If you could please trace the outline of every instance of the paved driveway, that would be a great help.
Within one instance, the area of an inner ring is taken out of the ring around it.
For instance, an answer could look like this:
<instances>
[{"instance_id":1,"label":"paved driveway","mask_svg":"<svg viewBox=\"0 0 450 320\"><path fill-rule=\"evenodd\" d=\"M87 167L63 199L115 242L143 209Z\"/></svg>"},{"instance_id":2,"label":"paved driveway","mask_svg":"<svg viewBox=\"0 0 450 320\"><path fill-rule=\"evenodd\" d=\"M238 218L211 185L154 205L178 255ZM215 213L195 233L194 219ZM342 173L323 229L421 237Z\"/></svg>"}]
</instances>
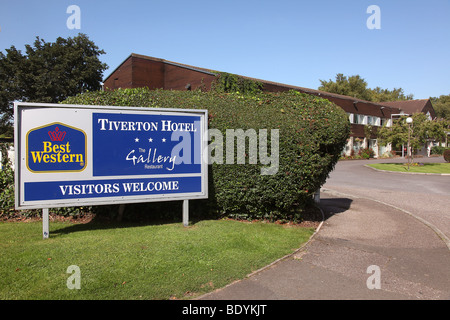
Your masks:
<instances>
[{"instance_id":1,"label":"paved driveway","mask_svg":"<svg viewBox=\"0 0 450 320\"><path fill-rule=\"evenodd\" d=\"M369 161L343 161L338 163L323 189L320 205L327 217L320 230L302 250L242 280L203 296L199 300L280 299L285 300L308 299L442 299L446 300L450 298L450 257L448 245L435 233L437 227L448 235L450 230L449 225L450 196L449 191L450 176L432 176L391 174L374 171L363 166L369 162L383 162L383 159ZM379 269L379 287L373 288L371 267ZM433 223L432 228L415 217L422 217L427 224ZM443 158L431 158L422 161L439 161ZM404 213L406 209L414 217Z\"/></svg>"},{"instance_id":2,"label":"paved driveway","mask_svg":"<svg viewBox=\"0 0 450 320\"><path fill-rule=\"evenodd\" d=\"M279 300L327 299L334 300L357 299L439 299L448 300L450 296L450 255L447 247L431 228L401 211L375 201L359 198L349 198L323 191L320 205L328 218L323 224L321 229L303 249L288 257L240 281L235 282L226 287L200 297L200 300ZM371 268L379 268L379 287L372 287Z\"/></svg>"},{"instance_id":3,"label":"paved driveway","mask_svg":"<svg viewBox=\"0 0 450 320\"><path fill-rule=\"evenodd\" d=\"M337 164L335 169L331 174L323 188L336 191L354 196L376 200L402 209L422 219L448 239L450 238L450 176L438 175L423 175L379 172L363 166L370 163L405 162L405 159L381 159L379 160L359 160L341 161ZM445 162L441 156L437 158L422 158L416 160L420 162Z\"/></svg>"}]
</instances>

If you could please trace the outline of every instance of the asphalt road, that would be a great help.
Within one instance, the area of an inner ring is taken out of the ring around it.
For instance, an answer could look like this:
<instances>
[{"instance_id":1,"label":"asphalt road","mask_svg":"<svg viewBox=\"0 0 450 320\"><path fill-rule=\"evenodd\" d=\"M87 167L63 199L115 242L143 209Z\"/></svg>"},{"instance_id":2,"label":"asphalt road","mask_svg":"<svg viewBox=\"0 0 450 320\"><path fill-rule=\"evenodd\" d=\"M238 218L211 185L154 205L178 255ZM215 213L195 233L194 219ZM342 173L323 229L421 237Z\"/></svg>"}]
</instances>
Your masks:
<instances>
[{"instance_id":1,"label":"asphalt road","mask_svg":"<svg viewBox=\"0 0 450 320\"><path fill-rule=\"evenodd\" d=\"M365 164L374 163L405 162L405 159L398 158L396 159L362 160L339 161L324 186L322 190L330 190L358 197L380 201L404 210L425 222L439 233L445 236L447 241L450 237L450 175L424 175L380 172L364 166ZM416 162L445 162L443 157L432 157L430 158L417 158Z\"/></svg>"}]
</instances>

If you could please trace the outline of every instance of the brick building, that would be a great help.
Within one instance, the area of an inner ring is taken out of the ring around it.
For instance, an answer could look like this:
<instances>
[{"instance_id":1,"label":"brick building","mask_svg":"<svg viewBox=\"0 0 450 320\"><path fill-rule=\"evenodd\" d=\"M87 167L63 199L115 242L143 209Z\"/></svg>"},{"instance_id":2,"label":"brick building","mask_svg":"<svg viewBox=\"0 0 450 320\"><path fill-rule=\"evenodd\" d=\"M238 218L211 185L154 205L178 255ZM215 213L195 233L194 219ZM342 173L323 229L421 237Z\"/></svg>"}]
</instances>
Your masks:
<instances>
[{"instance_id":1,"label":"brick building","mask_svg":"<svg viewBox=\"0 0 450 320\"><path fill-rule=\"evenodd\" d=\"M432 119L436 116L429 100L417 100L401 102L383 103L375 103L351 97L295 86L241 76L241 77L257 81L263 84L263 91L272 92L278 92L292 90L314 95L330 100L347 112L351 125L351 134L344 151L348 156L353 149L357 153L360 148L369 147L374 149L376 156L381 155L390 150L390 147L382 147L377 145L376 134L377 128L384 125L391 126L393 116L401 114L412 114L411 110L427 113ZM131 53L104 81L104 90L111 90L122 88L128 88L147 87L151 89L180 90L210 90L213 82L217 78L218 71L202 68L142 55ZM372 129L371 135L367 134L365 129L369 124Z\"/></svg>"}]
</instances>

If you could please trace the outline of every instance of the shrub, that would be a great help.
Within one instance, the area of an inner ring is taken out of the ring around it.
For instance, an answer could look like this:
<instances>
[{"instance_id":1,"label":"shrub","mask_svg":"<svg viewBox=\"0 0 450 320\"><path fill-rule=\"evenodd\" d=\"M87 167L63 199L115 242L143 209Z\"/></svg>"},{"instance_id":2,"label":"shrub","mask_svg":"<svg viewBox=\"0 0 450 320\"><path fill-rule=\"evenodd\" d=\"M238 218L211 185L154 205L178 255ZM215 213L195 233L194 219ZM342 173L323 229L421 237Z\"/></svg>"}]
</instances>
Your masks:
<instances>
[{"instance_id":1,"label":"shrub","mask_svg":"<svg viewBox=\"0 0 450 320\"><path fill-rule=\"evenodd\" d=\"M0 148L0 152L2 152L2 169L0 172L0 217L7 216L10 214L11 210L14 211L14 193L14 173L7 155L7 151L9 146L8 144L1 144Z\"/></svg>"},{"instance_id":2,"label":"shrub","mask_svg":"<svg viewBox=\"0 0 450 320\"><path fill-rule=\"evenodd\" d=\"M217 92L227 93L234 92L239 92L245 94L257 94L262 92L263 84L257 81L252 80L244 78L238 75L223 72L217 73L216 79L213 83L213 90Z\"/></svg>"},{"instance_id":3,"label":"shrub","mask_svg":"<svg viewBox=\"0 0 450 320\"><path fill-rule=\"evenodd\" d=\"M384 153L381 157L382 158L391 158L395 156L395 152L391 151L388 151Z\"/></svg>"},{"instance_id":4,"label":"shrub","mask_svg":"<svg viewBox=\"0 0 450 320\"><path fill-rule=\"evenodd\" d=\"M445 149L445 147L439 146L433 146L430 151L430 154L442 155Z\"/></svg>"},{"instance_id":5,"label":"shrub","mask_svg":"<svg viewBox=\"0 0 450 320\"><path fill-rule=\"evenodd\" d=\"M363 148L365 149L360 149L359 154L361 157L361 158L365 159L374 158L375 154L374 150L371 148Z\"/></svg>"},{"instance_id":6,"label":"shrub","mask_svg":"<svg viewBox=\"0 0 450 320\"><path fill-rule=\"evenodd\" d=\"M261 175L260 170L264 165L258 164L232 164L215 164L210 165L209 184L210 198L206 201L197 201L198 207L228 217L249 219L294 220L301 218L299 214L309 201L316 190L324 183L329 173L334 167L349 135L350 127L346 114L343 110L327 100L293 91L282 93L267 93L255 92L251 95L218 92L149 90L141 88L99 92L90 92L67 99L64 103L76 104L134 106L147 107L195 109L209 109L209 128L218 128L224 135L224 158L226 154L225 145L226 129L256 129L267 129L270 143L270 129L279 129L279 169L275 175Z\"/></svg>"},{"instance_id":7,"label":"shrub","mask_svg":"<svg viewBox=\"0 0 450 320\"><path fill-rule=\"evenodd\" d=\"M443 155L446 162L450 162L450 149L448 149L444 151Z\"/></svg>"},{"instance_id":8,"label":"shrub","mask_svg":"<svg viewBox=\"0 0 450 320\"><path fill-rule=\"evenodd\" d=\"M443 155L444 151L448 149L450 149L450 148L448 148L441 146L433 146L431 149L430 154L441 155Z\"/></svg>"},{"instance_id":9,"label":"shrub","mask_svg":"<svg viewBox=\"0 0 450 320\"><path fill-rule=\"evenodd\" d=\"M11 165L11 162L8 157L9 144L0 144L0 152L2 152L2 169L0 172L0 218L7 219L18 217L28 217L39 216L42 211L37 209L32 209L16 211L15 208L15 190L14 171ZM49 212L62 216L80 216L89 212L91 208L89 207L65 207L61 208L51 208Z\"/></svg>"}]
</instances>

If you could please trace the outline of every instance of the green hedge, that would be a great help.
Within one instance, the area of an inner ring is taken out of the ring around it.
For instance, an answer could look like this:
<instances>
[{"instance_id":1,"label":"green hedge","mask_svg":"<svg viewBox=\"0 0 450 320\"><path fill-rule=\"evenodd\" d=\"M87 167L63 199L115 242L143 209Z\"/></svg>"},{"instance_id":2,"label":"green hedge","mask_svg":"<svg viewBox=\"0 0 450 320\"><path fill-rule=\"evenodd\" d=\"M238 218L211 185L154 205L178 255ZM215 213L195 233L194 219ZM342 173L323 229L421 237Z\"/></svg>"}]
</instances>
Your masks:
<instances>
[{"instance_id":1,"label":"green hedge","mask_svg":"<svg viewBox=\"0 0 450 320\"><path fill-rule=\"evenodd\" d=\"M0 146L0 151L2 154L2 169L0 172L0 220L14 218L33 217L41 215L42 210L35 209L31 209L16 211L15 208L15 191L14 172L11 161L8 158L8 151L9 147L13 143L2 143ZM67 217L83 216L91 211L91 207L66 207L62 208L54 208L50 209L51 213Z\"/></svg>"},{"instance_id":2,"label":"green hedge","mask_svg":"<svg viewBox=\"0 0 450 320\"><path fill-rule=\"evenodd\" d=\"M443 155L445 150L449 149L450 151L450 148L448 148L441 146L433 146L430 151L430 154L435 155Z\"/></svg>"},{"instance_id":3,"label":"green hedge","mask_svg":"<svg viewBox=\"0 0 450 320\"><path fill-rule=\"evenodd\" d=\"M450 149L446 149L443 153L444 160L447 162L450 162Z\"/></svg>"},{"instance_id":4,"label":"green hedge","mask_svg":"<svg viewBox=\"0 0 450 320\"><path fill-rule=\"evenodd\" d=\"M209 184L210 198L206 201L197 201L194 205L211 213L228 217L249 219L294 220L301 219L301 213L315 191L323 185L329 173L334 167L349 135L350 127L347 115L343 110L327 100L293 91L284 93L255 93L251 95L219 92L149 90L141 88L137 89L121 89L114 91L90 92L67 99L64 103L74 104L149 107L169 108L208 109L209 117L209 128L218 128L224 135L224 158L226 154L225 145L226 129L256 129L267 129L270 143L270 129L279 129L279 169L276 175L261 175L260 167L268 167L260 164L241 164L214 164L210 166Z\"/></svg>"},{"instance_id":5,"label":"green hedge","mask_svg":"<svg viewBox=\"0 0 450 320\"><path fill-rule=\"evenodd\" d=\"M7 217L14 213L14 209L15 203L14 199L15 195L14 188L14 172L12 168L10 160L8 158L8 150L11 143L0 143L0 151L2 154L2 169L0 173L0 217Z\"/></svg>"}]
</instances>

